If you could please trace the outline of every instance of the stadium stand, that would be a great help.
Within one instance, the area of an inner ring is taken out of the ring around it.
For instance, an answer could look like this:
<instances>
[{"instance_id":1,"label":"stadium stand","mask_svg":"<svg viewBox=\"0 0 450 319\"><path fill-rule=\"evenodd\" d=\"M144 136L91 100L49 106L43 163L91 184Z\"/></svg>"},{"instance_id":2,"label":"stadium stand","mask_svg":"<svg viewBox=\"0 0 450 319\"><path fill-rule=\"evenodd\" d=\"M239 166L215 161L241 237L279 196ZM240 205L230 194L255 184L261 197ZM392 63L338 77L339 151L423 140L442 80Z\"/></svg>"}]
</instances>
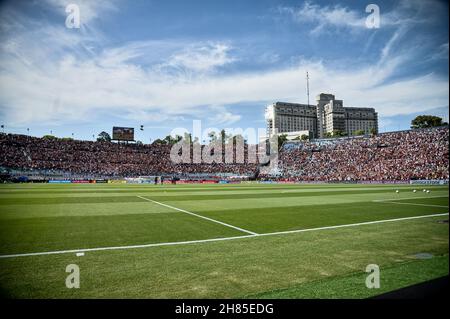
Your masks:
<instances>
[{"instance_id":1,"label":"stadium stand","mask_svg":"<svg viewBox=\"0 0 450 319\"><path fill-rule=\"evenodd\" d=\"M170 161L170 145L157 145L122 144L107 142L97 142L73 140L50 139L31 137L24 135L0 134L0 148L1 152L0 167L27 170L45 170L49 172L64 172L74 174L98 175L116 177L128 177L148 175L178 174L217 173L230 173L243 175L247 174L254 175L257 168L257 164L227 164L221 163L203 164L175 164Z\"/></svg>"},{"instance_id":2,"label":"stadium stand","mask_svg":"<svg viewBox=\"0 0 450 319\"><path fill-rule=\"evenodd\" d=\"M292 180L313 181L385 181L427 179L449 179L448 167L449 155L449 129L441 128L403 131L386 133L371 137L343 138L331 140L323 140L301 143L287 143L283 146L283 150L280 154L280 166L284 177Z\"/></svg>"},{"instance_id":3,"label":"stadium stand","mask_svg":"<svg viewBox=\"0 0 450 319\"><path fill-rule=\"evenodd\" d=\"M295 181L390 181L420 179L448 179L449 141L449 127L385 133L373 136L331 139L306 142L301 141L284 143L279 155L279 167L281 174L278 178ZM112 177L127 177L151 175L226 174L258 176L258 165L249 163L237 164L214 163L210 164L175 164L170 161L170 145L146 145L39 138L12 134L0 134L0 167L30 171L62 172L73 175Z\"/></svg>"}]
</instances>

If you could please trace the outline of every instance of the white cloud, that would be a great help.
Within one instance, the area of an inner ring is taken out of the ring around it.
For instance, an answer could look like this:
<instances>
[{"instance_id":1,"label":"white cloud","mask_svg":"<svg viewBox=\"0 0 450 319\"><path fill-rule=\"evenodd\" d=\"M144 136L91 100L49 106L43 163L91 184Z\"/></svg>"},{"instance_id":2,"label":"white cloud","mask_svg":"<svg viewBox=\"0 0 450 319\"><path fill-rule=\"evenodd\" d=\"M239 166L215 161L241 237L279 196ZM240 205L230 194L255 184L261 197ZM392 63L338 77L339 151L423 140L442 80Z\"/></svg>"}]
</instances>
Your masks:
<instances>
[{"instance_id":1,"label":"white cloud","mask_svg":"<svg viewBox=\"0 0 450 319\"><path fill-rule=\"evenodd\" d=\"M449 42L441 44L439 47L436 48L435 53L434 53L430 56L429 60L432 60L449 59Z\"/></svg>"},{"instance_id":2,"label":"white cloud","mask_svg":"<svg viewBox=\"0 0 450 319\"><path fill-rule=\"evenodd\" d=\"M340 27L361 28L365 27L365 18L362 13L338 5L332 6L321 6L308 1L305 1L302 6L298 8L288 7L283 7L279 8L281 13L286 13L292 16L295 21L299 23L303 23L307 22L316 24L316 26L311 32L312 34L316 34L322 31L326 27L330 26L335 27Z\"/></svg>"},{"instance_id":3,"label":"white cloud","mask_svg":"<svg viewBox=\"0 0 450 319\"><path fill-rule=\"evenodd\" d=\"M278 11L282 14L286 14L299 24L311 23L316 26L309 31L314 36L326 31L332 31L340 29L349 29L354 31L359 30L366 29L366 19L370 13L365 13L365 7L368 3L361 6L361 10L353 10L341 5L330 6L330 5L323 6L316 4L312 1L305 1L301 7L280 7ZM400 0L397 6L390 11L385 11L383 6L379 6L380 10L380 23L381 27L407 27L415 24L432 23L435 15L443 10L447 10L447 8L437 1L430 0L426 1L420 0Z\"/></svg>"},{"instance_id":4,"label":"white cloud","mask_svg":"<svg viewBox=\"0 0 450 319\"><path fill-rule=\"evenodd\" d=\"M381 57L380 62L382 63L388 59L390 54L391 54L392 48L395 44L405 33L405 28L400 28L395 31L393 35L388 41L382 49L381 52Z\"/></svg>"},{"instance_id":5,"label":"white cloud","mask_svg":"<svg viewBox=\"0 0 450 319\"><path fill-rule=\"evenodd\" d=\"M281 59L279 54L275 53L267 52L265 52L258 56L256 60L258 63L267 64L273 64L279 62L280 60Z\"/></svg>"},{"instance_id":6,"label":"white cloud","mask_svg":"<svg viewBox=\"0 0 450 319\"><path fill-rule=\"evenodd\" d=\"M311 77L311 92L318 93L324 91L333 92L348 105L376 107L381 115L405 114L447 105L448 95L448 82L432 74L419 78L383 84L384 80L393 73L398 64L368 67L356 70L329 70L321 63L304 61L303 64L279 70L230 75L210 75L192 78L188 82L181 74L177 77L169 76L165 77L131 63L123 62L106 66L89 59L77 59L72 56L67 56L57 63L45 62L40 68L26 67L18 60L10 60L8 69L0 71L0 86L2 93L0 100L9 122L18 123L31 123L35 121L54 121L81 120L87 116L101 110L106 111L110 109L126 110L127 117L131 117L157 121L171 117L202 113L217 123L230 123L240 120L239 116L213 106L253 101L272 101L282 99L304 102L306 96L299 91L299 84L303 83L305 71L309 70ZM209 116L213 112L218 112L213 116Z\"/></svg>"},{"instance_id":7,"label":"white cloud","mask_svg":"<svg viewBox=\"0 0 450 319\"><path fill-rule=\"evenodd\" d=\"M179 70L198 72L205 73L215 70L220 67L235 61L235 58L231 57L229 54L231 47L223 43L201 43L188 46L181 51L174 54L164 63L159 67L164 68L173 68Z\"/></svg>"},{"instance_id":8,"label":"white cloud","mask_svg":"<svg viewBox=\"0 0 450 319\"><path fill-rule=\"evenodd\" d=\"M312 96L321 92L329 92L344 100L346 106L374 106L382 117L425 111L448 105L448 79L439 77L432 73L420 77L386 81L412 57L407 51L397 55L390 49L400 35L394 36L386 45L381 58L377 63L357 68L345 66L339 69L328 67L324 62L301 59L295 64L267 71L240 72L229 74L216 71L233 63L237 58L231 55L232 47L229 43L217 42L201 42L188 44L178 41L147 41L128 43L121 46L110 46L103 38L92 33L77 33L67 28L43 24L38 28L14 28L15 33L10 32L0 47L0 114L9 125L22 125L36 123L62 123L98 120L98 114L113 113L115 117L153 122L181 119L188 115L206 118L217 125L231 124L241 120L240 116L226 109L228 105L246 102L265 103L281 100L296 102L306 102L306 93L300 89L305 81L305 71L309 70ZM358 19L345 10L338 14L348 15L349 19ZM156 57L151 57L152 53L157 52Z\"/></svg>"},{"instance_id":9,"label":"white cloud","mask_svg":"<svg viewBox=\"0 0 450 319\"><path fill-rule=\"evenodd\" d=\"M223 106L211 106L210 109L210 113L213 115L209 117L210 124L213 125L219 125L221 126L226 125L230 125L235 123L241 119L241 116L237 114L234 114L229 111Z\"/></svg>"},{"instance_id":10,"label":"white cloud","mask_svg":"<svg viewBox=\"0 0 450 319\"><path fill-rule=\"evenodd\" d=\"M65 10L68 4L74 4L78 5L80 12L80 22L82 26L86 26L93 21L109 13L118 11L117 4L118 0L45 0L49 5L52 8L61 15L66 16L67 14Z\"/></svg>"}]
</instances>

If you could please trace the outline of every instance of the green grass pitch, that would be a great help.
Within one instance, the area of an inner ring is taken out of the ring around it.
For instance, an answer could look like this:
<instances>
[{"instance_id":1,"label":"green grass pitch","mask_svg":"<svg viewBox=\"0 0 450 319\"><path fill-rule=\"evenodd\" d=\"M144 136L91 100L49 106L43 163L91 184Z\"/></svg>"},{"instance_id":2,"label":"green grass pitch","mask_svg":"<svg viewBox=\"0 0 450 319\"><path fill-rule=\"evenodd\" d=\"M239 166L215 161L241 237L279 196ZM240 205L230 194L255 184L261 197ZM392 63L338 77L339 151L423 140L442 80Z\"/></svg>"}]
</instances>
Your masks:
<instances>
[{"instance_id":1,"label":"green grass pitch","mask_svg":"<svg viewBox=\"0 0 450 319\"><path fill-rule=\"evenodd\" d=\"M449 186L321 184L262 184L251 183L235 185L149 185L99 184L81 185L29 184L0 186L0 292L4 297L21 298L312 298L364 298L448 274L448 215L428 216L448 213ZM368 289L365 285L365 266L376 263L381 269L381 289ZM69 263L80 266L81 285L79 289L69 289L65 287L66 267ZM417 253L430 253L434 258L424 260L416 258ZM85 251L85 256L76 256L78 250ZM393 219L397 221L370 223Z\"/></svg>"}]
</instances>

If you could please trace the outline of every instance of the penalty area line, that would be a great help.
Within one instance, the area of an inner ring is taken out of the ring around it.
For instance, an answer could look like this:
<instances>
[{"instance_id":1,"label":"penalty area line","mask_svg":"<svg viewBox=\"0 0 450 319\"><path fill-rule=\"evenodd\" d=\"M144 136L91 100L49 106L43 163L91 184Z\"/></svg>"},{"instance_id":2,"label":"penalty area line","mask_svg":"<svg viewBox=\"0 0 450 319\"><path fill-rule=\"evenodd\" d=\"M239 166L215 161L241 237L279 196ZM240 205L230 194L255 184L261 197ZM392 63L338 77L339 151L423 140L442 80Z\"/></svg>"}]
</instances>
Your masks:
<instances>
[{"instance_id":1,"label":"penalty area line","mask_svg":"<svg viewBox=\"0 0 450 319\"><path fill-rule=\"evenodd\" d=\"M156 204L175 210L194 216L200 218L219 224L223 226L224 226L238 230L242 232L253 235L259 235L256 233L248 230L232 225L226 223L207 217L194 213L190 212L186 210L182 209L166 204L146 198L142 196L137 196L137 197Z\"/></svg>"},{"instance_id":2,"label":"penalty area line","mask_svg":"<svg viewBox=\"0 0 450 319\"><path fill-rule=\"evenodd\" d=\"M434 207L447 208L450 206L437 205L429 204L411 203L405 203L390 201L374 201L376 202L384 204L391 204L408 205L422 206L429 207Z\"/></svg>"},{"instance_id":3,"label":"penalty area line","mask_svg":"<svg viewBox=\"0 0 450 319\"><path fill-rule=\"evenodd\" d=\"M420 197L415 197L399 198L383 199L373 200L373 202L385 202L398 201L409 200L420 199L437 198L445 198L450 196L422 196Z\"/></svg>"},{"instance_id":4,"label":"penalty area line","mask_svg":"<svg viewBox=\"0 0 450 319\"><path fill-rule=\"evenodd\" d=\"M362 226L363 225L379 224L384 223L401 221L444 216L449 215L448 211L447 213L443 213L399 218L382 220L349 224L322 227L296 230L275 232L250 235L246 235L231 237L214 238L210 239L175 242L158 243L138 245L94 248L53 251L31 253L0 255L0 259L7 258L34 256L47 255L91 252L96 251L117 250L121 250L143 248L166 246L184 245L202 243L215 242L240 239L269 236L298 233L342 228Z\"/></svg>"}]
</instances>

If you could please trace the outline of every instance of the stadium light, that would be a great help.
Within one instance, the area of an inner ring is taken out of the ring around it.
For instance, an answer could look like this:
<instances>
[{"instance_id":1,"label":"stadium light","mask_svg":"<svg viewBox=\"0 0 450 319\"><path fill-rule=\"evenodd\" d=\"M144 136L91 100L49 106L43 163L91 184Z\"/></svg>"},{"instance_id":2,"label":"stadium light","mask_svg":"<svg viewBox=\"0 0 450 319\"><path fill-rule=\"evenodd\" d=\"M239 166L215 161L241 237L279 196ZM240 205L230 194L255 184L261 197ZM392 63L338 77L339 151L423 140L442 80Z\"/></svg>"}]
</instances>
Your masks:
<instances>
[{"instance_id":1,"label":"stadium light","mask_svg":"<svg viewBox=\"0 0 450 319\"><path fill-rule=\"evenodd\" d=\"M140 125L140 130L143 131L144 131L144 126L142 125Z\"/></svg>"},{"instance_id":2,"label":"stadium light","mask_svg":"<svg viewBox=\"0 0 450 319\"><path fill-rule=\"evenodd\" d=\"M5 127L2 123L1 128L3 133L4 133L4 129Z\"/></svg>"}]
</instances>

